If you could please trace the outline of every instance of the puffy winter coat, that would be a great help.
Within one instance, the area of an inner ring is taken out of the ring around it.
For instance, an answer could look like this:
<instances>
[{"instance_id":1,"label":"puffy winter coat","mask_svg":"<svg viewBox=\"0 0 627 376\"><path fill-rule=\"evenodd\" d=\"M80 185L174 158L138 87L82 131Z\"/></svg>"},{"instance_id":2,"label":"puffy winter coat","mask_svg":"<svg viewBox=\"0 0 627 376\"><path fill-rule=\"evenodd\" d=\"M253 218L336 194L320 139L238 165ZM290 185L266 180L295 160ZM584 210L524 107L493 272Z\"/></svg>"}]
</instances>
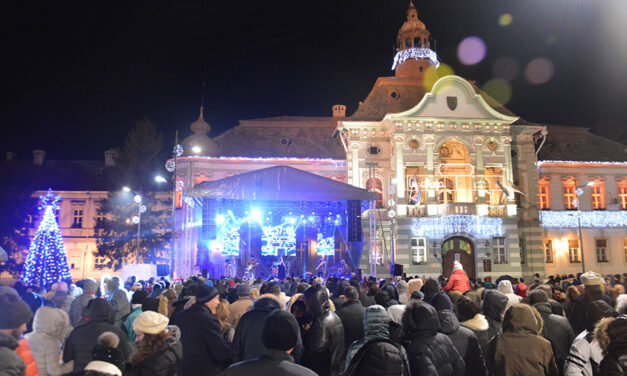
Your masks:
<instances>
[{"instance_id":1,"label":"puffy winter coat","mask_svg":"<svg viewBox=\"0 0 627 376\"><path fill-rule=\"evenodd\" d=\"M103 299L95 299L90 302L87 312L87 323L79 326L74 329L66 341L63 353L63 359L66 363L74 359L74 371L80 371L92 360L92 352L97 343L98 338L104 331L110 331L114 333L118 336L120 341L118 347L125 360L128 360L131 350L125 333L118 327L113 325L114 319L114 313L109 303Z\"/></svg>"},{"instance_id":2,"label":"puffy winter coat","mask_svg":"<svg viewBox=\"0 0 627 376\"><path fill-rule=\"evenodd\" d=\"M270 349L264 351L259 358L252 359L234 364L225 370L223 376L274 376L278 375L291 376L316 376L317 374L306 368L296 364L291 356L282 351L274 349Z\"/></svg>"},{"instance_id":3,"label":"puffy winter coat","mask_svg":"<svg viewBox=\"0 0 627 376\"><path fill-rule=\"evenodd\" d=\"M445 309L454 310L453 305L450 299L446 294L442 292L439 283L434 279L428 279L423 285L421 290L424 294L423 301L431 305L438 311Z\"/></svg>"},{"instance_id":4,"label":"puffy winter coat","mask_svg":"<svg viewBox=\"0 0 627 376\"><path fill-rule=\"evenodd\" d=\"M476 335L471 329L461 326L455 313L449 310L443 310L438 312L438 316L441 324L441 332L447 335L451 340L460 355L464 359L465 365L465 375L471 376L476 375L485 375L487 371L481 347L479 346L479 342Z\"/></svg>"},{"instance_id":5,"label":"puffy winter coat","mask_svg":"<svg viewBox=\"0 0 627 376\"><path fill-rule=\"evenodd\" d=\"M550 342L538 335L542 330L542 321L540 316L534 308L524 304L514 304L505 314L503 325L503 333L493 339L490 343L486 359L490 372L498 376L505 375L509 376L522 375L559 375L559 371L555 362Z\"/></svg>"},{"instance_id":6,"label":"puffy winter coat","mask_svg":"<svg viewBox=\"0 0 627 376\"><path fill-rule=\"evenodd\" d=\"M512 285L509 280L501 280L498 284L498 291L504 294L508 298L508 302L506 306L506 311L513 305L522 301L522 298L514 293Z\"/></svg>"},{"instance_id":7,"label":"puffy winter coat","mask_svg":"<svg viewBox=\"0 0 627 376\"><path fill-rule=\"evenodd\" d=\"M346 352L349 346L354 342L360 339L364 338L364 315L365 309L359 300L345 302L336 312L342 323L344 330L345 346Z\"/></svg>"},{"instance_id":8,"label":"puffy winter coat","mask_svg":"<svg viewBox=\"0 0 627 376\"><path fill-rule=\"evenodd\" d=\"M28 341L23 338L18 341L18 346L15 350L15 352L22 360L26 366L24 376L38 376L38 371L35 359L31 350Z\"/></svg>"},{"instance_id":9,"label":"puffy winter coat","mask_svg":"<svg viewBox=\"0 0 627 376\"><path fill-rule=\"evenodd\" d=\"M627 371L627 315L623 315L612 321L608 326L607 331L610 341L609 348L607 349L607 353L601 362L600 367L600 375L605 376L614 376L625 375Z\"/></svg>"},{"instance_id":10,"label":"puffy winter coat","mask_svg":"<svg viewBox=\"0 0 627 376\"><path fill-rule=\"evenodd\" d=\"M462 293L462 294L469 290L470 286L468 277L465 271L461 269L457 269L450 276L449 280L447 285L442 289L446 291L452 290L450 291L458 291Z\"/></svg>"},{"instance_id":11,"label":"puffy winter coat","mask_svg":"<svg viewBox=\"0 0 627 376\"><path fill-rule=\"evenodd\" d=\"M33 332L27 334L25 337L29 344L37 365L38 372L40 376L57 376L73 371L74 362L60 363L61 345L65 338L66 331L69 325L69 317L65 312L59 309L47 307L42 307L36 312L33 322Z\"/></svg>"},{"instance_id":12,"label":"puffy winter coat","mask_svg":"<svg viewBox=\"0 0 627 376\"><path fill-rule=\"evenodd\" d=\"M131 366L129 371L129 375L136 376L175 376L179 375L180 362L182 358L182 346L180 340L181 337L180 330L177 326L166 326L170 335L166 340L166 348L159 351L149 357L139 364Z\"/></svg>"},{"instance_id":13,"label":"puffy winter coat","mask_svg":"<svg viewBox=\"0 0 627 376\"><path fill-rule=\"evenodd\" d=\"M70 318L70 322L73 327L77 327L81 321L83 309L88 305L89 301L95 298L95 294L99 287L97 282L92 279L86 279L83 288L83 293L73 300L70 306L70 310L69 314Z\"/></svg>"},{"instance_id":14,"label":"puffy winter coat","mask_svg":"<svg viewBox=\"0 0 627 376\"><path fill-rule=\"evenodd\" d=\"M19 355L15 353L15 349L19 346L18 341L11 335L1 332L0 333L0 375L7 376L23 376L25 372L26 366L25 364Z\"/></svg>"},{"instance_id":15,"label":"puffy winter coat","mask_svg":"<svg viewBox=\"0 0 627 376\"><path fill-rule=\"evenodd\" d=\"M557 365L561 373L563 369L565 360L568 355L571 345L575 337L574 333L567 318L552 313L551 307L550 303L536 303L534 306L540 314L543 320L543 328L541 334L545 339L549 340L551 344Z\"/></svg>"},{"instance_id":16,"label":"puffy winter coat","mask_svg":"<svg viewBox=\"0 0 627 376\"><path fill-rule=\"evenodd\" d=\"M304 346L303 365L317 373L321 376L329 375L330 376L340 375L342 373L344 364L344 332L341 320L335 313L331 311L327 290L322 285L314 285L305 290L305 296L306 304L313 317L313 321L303 340Z\"/></svg>"},{"instance_id":17,"label":"puffy winter coat","mask_svg":"<svg viewBox=\"0 0 627 376\"><path fill-rule=\"evenodd\" d=\"M390 305L395 305L400 304L399 301L399 293L395 285L391 283L387 283L383 286L382 291L386 291L388 294L390 299L389 302Z\"/></svg>"},{"instance_id":18,"label":"puffy winter coat","mask_svg":"<svg viewBox=\"0 0 627 376\"><path fill-rule=\"evenodd\" d=\"M408 355L412 375L422 375L426 374L443 376L458 375L463 375L465 371L464 361L447 335L438 332L440 328L440 322L436 311L433 306L418 301L410 301L403 315L403 327L406 334L404 345Z\"/></svg>"},{"instance_id":19,"label":"puffy winter coat","mask_svg":"<svg viewBox=\"0 0 627 376\"><path fill-rule=\"evenodd\" d=\"M479 345L481 349L484 354L488 351L488 345L490 340L488 332L489 330L489 325L485 317L481 314L476 314L473 318L465 321L461 322L461 325L473 331L477 337Z\"/></svg>"},{"instance_id":20,"label":"puffy winter coat","mask_svg":"<svg viewBox=\"0 0 627 376\"><path fill-rule=\"evenodd\" d=\"M507 306L508 300L507 296L496 290L487 290L483 300L482 312L489 325L488 334L488 339L491 340L497 335L502 334L502 321L506 306Z\"/></svg>"}]
</instances>

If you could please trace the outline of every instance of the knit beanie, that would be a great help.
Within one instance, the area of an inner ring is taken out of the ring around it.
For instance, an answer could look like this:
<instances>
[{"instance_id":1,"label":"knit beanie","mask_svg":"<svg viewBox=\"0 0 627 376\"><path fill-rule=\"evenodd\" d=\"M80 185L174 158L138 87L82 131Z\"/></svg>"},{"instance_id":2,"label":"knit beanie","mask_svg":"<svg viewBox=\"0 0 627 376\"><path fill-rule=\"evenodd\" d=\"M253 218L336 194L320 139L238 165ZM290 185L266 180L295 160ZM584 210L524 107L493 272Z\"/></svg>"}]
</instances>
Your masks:
<instances>
[{"instance_id":1,"label":"knit beanie","mask_svg":"<svg viewBox=\"0 0 627 376\"><path fill-rule=\"evenodd\" d=\"M262 332L262 342L265 347L269 349L276 349L284 351L294 348L298 340L299 330L298 322L293 315L281 309L277 309L270 314L265 320Z\"/></svg>"},{"instance_id":2,"label":"knit beanie","mask_svg":"<svg viewBox=\"0 0 627 376\"><path fill-rule=\"evenodd\" d=\"M148 294L146 290L138 290L134 292L131 299L131 304L143 304L144 300L148 295Z\"/></svg>"},{"instance_id":3,"label":"knit beanie","mask_svg":"<svg viewBox=\"0 0 627 376\"><path fill-rule=\"evenodd\" d=\"M147 311L139 314L136 318L133 323L133 327L136 332L140 332L148 334L158 334L164 331L168 324L169 320L166 316L160 314L152 311Z\"/></svg>"},{"instance_id":4,"label":"knit beanie","mask_svg":"<svg viewBox=\"0 0 627 376\"><path fill-rule=\"evenodd\" d=\"M199 284L197 288L196 297L196 302L199 303L204 303L208 302L214 298L215 297L219 295L219 294L218 290L214 287L206 284Z\"/></svg>"},{"instance_id":5,"label":"knit beanie","mask_svg":"<svg viewBox=\"0 0 627 376\"><path fill-rule=\"evenodd\" d=\"M119 338L115 333L108 331L104 332L98 337L98 341L92 352L92 360L112 364L120 371L124 369L124 365L125 363L124 358L121 352L117 347L119 343ZM117 374L121 374L121 372Z\"/></svg>"},{"instance_id":6,"label":"knit beanie","mask_svg":"<svg viewBox=\"0 0 627 376\"><path fill-rule=\"evenodd\" d=\"M33 314L28 304L22 300L19 296L12 294L5 294L0 296L0 329L15 329L30 321L33 316Z\"/></svg>"},{"instance_id":7,"label":"knit beanie","mask_svg":"<svg viewBox=\"0 0 627 376\"><path fill-rule=\"evenodd\" d=\"M548 296L545 291L537 288L530 292L528 296L529 304L533 305L537 303L544 303L549 302L549 300Z\"/></svg>"},{"instance_id":8,"label":"knit beanie","mask_svg":"<svg viewBox=\"0 0 627 376\"><path fill-rule=\"evenodd\" d=\"M463 267L461 263L457 261L454 261L453 268L453 272L457 270L463 270Z\"/></svg>"}]
</instances>

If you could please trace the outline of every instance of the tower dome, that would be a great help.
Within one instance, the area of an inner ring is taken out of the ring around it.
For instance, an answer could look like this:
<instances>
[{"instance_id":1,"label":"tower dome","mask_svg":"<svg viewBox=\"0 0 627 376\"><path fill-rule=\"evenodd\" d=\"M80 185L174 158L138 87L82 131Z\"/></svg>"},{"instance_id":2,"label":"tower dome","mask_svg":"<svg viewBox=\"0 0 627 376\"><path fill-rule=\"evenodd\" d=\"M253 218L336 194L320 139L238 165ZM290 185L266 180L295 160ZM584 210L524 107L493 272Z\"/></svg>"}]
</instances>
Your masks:
<instances>
[{"instance_id":1,"label":"tower dome","mask_svg":"<svg viewBox=\"0 0 627 376\"><path fill-rule=\"evenodd\" d=\"M417 10L411 0L407 12L407 19L398 31L396 47L397 53L395 57L392 69L395 70L396 77L421 79L427 68L433 65L440 65L436 53L430 49L430 34L425 25L418 17Z\"/></svg>"},{"instance_id":2,"label":"tower dome","mask_svg":"<svg viewBox=\"0 0 627 376\"><path fill-rule=\"evenodd\" d=\"M205 121L203 115L204 109L201 105L198 119L191 124L190 128L193 134L183 140L184 144L194 147L200 147L202 156L217 156L218 152L218 144L207 135L211 130L211 126ZM184 155L190 155L191 150L185 149Z\"/></svg>"}]
</instances>

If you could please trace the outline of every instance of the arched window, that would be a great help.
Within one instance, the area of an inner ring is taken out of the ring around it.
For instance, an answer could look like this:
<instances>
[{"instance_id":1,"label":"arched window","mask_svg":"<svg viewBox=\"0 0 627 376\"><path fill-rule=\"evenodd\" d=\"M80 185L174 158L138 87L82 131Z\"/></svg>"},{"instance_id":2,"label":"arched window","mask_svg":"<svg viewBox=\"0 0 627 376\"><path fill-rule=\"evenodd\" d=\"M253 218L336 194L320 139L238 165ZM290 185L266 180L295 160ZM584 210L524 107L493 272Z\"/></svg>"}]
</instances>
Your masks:
<instances>
[{"instance_id":1,"label":"arched window","mask_svg":"<svg viewBox=\"0 0 627 376\"><path fill-rule=\"evenodd\" d=\"M452 179L446 178L440 178L439 181L438 199L438 203L453 203L454 184Z\"/></svg>"},{"instance_id":2,"label":"arched window","mask_svg":"<svg viewBox=\"0 0 627 376\"><path fill-rule=\"evenodd\" d=\"M381 179L374 177L374 185L372 180L372 178L367 179L366 184L366 188L371 194L371 198L375 200L375 208L383 208L383 185Z\"/></svg>"},{"instance_id":3,"label":"arched window","mask_svg":"<svg viewBox=\"0 0 627 376\"><path fill-rule=\"evenodd\" d=\"M415 39L414 37L414 47L421 47L421 39L420 37L416 37Z\"/></svg>"},{"instance_id":4,"label":"arched window","mask_svg":"<svg viewBox=\"0 0 627 376\"><path fill-rule=\"evenodd\" d=\"M412 47L412 42L411 38L406 38L405 43L406 47L408 48Z\"/></svg>"}]
</instances>

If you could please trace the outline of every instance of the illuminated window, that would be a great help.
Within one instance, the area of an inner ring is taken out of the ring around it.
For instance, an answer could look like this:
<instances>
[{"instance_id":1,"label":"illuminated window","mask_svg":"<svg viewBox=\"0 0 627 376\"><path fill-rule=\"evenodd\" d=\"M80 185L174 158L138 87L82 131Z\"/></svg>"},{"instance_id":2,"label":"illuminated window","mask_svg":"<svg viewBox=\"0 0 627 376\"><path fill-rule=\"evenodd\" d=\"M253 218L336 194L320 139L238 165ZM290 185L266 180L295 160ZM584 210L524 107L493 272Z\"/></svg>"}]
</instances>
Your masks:
<instances>
[{"instance_id":1,"label":"illuminated window","mask_svg":"<svg viewBox=\"0 0 627 376\"><path fill-rule=\"evenodd\" d=\"M498 264L503 264L507 263L506 251L505 242L505 238L503 237L497 237L493 238L493 252L496 258L495 263Z\"/></svg>"},{"instance_id":2,"label":"illuminated window","mask_svg":"<svg viewBox=\"0 0 627 376\"><path fill-rule=\"evenodd\" d=\"M410 243L411 247L411 254L412 264L417 265L422 265L426 264L427 260L427 241L424 237L422 238L412 238Z\"/></svg>"},{"instance_id":3,"label":"illuminated window","mask_svg":"<svg viewBox=\"0 0 627 376\"><path fill-rule=\"evenodd\" d=\"M568 241L569 257L569 262L574 263L579 263L581 262L580 251L579 240L577 239L569 239Z\"/></svg>"},{"instance_id":4,"label":"illuminated window","mask_svg":"<svg viewBox=\"0 0 627 376\"><path fill-rule=\"evenodd\" d=\"M604 191L605 191L604 187L604 183L600 182L596 182L593 186L590 187L592 206L593 210L600 210L605 209Z\"/></svg>"},{"instance_id":5,"label":"illuminated window","mask_svg":"<svg viewBox=\"0 0 627 376\"><path fill-rule=\"evenodd\" d=\"M98 256L94 258L94 267L97 268L102 268L107 266L107 262L105 258L106 257Z\"/></svg>"},{"instance_id":6,"label":"illuminated window","mask_svg":"<svg viewBox=\"0 0 627 376\"><path fill-rule=\"evenodd\" d=\"M438 203L452 203L453 201L454 188L454 184L452 180L447 178L440 178L439 181L439 186L440 188L438 192Z\"/></svg>"},{"instance_id":7,"label":"illuminated window","mask_svg":"<svg viewBox=\"0 0 627 376\"><path fill-rule=\"evenodd\" d=\"M554 263L554 258L552 240L547 238L544 242L544 247L545 263Z\"/></svg>"},{"instance_id":8,"label":"illuminated window","mask_svg":"<svg viewBox=\"0 0 627 376\"><path fill-rule=\"evenodd\" d=\"M72 227L75 228L82 228L83 220L83 210L81 209L74 209L73 212L73 222Z\"/></svg>"},{"instance_id":9,"label":"illuminated window","mask_svg":"<svg viewBox=\"0 0 627 376\"><path fill-rule=\"evenodd\" d=\"M618 189L619 193L618 193L620 204L621 209L623 210L627 210L627 185L623 186L619 186Z\"/></svg>"},{"instance_id":10,"label":"illuminated window","mask_svg":"<svg viewBox=\"0 0 627 376\"><path fill-rule=\"evenodd\" d=\"M410 167L405 169L405 195L408 205L412 205L425 204L428 188L425 184L424 178L425 174L424 167Z\"/></svg>"},{"instance_id":11,"label":"illuminated window","mask_svg":"<svg viewBox=\"0 0 627 376\"><path fill-rule=\"evenodd\" d=\"M576 188L575 184L570 184L566 185L566 183L563 187L564 191L564 201L565 209L568 210L576 210L577 208L578 207L573 204L573 201L577 198L576 193Z\"/></svg>"},{"instance_id":12,"label":"illuminated window","mask_svg":"<svg viewBox=\"0 0 627 376\"><path fill-rule=\"evenodd\" d=\"M539 202L538 203L541 210L550 210L550 180L544 179L540 179L538 187L538 198Z\"/></svg>"},{"instance_id":13,"label":"illuminated window","mask_svg":"<svg viewBox=\"0 0 627 376\"><path fill-rule=\"evenodd\" d=\"M370 197L375 200L375 208L383 208L383 187L382 180L378 178L374 178L374 185L372 180L370 177L366 182L366 189L372 193L375 197Z\"/></svg>"},{"instance_id":14,"label":"illuminated window","mask_svg":"<svg viewBox=\"0 0 627 376\"><path fill-rule=\"evenodd\" d=\"M607 253L607 239L595 239L596 250L597 256L597 262L601 263L602 262L608 262Z\"/></svg>"}]
</instances>

